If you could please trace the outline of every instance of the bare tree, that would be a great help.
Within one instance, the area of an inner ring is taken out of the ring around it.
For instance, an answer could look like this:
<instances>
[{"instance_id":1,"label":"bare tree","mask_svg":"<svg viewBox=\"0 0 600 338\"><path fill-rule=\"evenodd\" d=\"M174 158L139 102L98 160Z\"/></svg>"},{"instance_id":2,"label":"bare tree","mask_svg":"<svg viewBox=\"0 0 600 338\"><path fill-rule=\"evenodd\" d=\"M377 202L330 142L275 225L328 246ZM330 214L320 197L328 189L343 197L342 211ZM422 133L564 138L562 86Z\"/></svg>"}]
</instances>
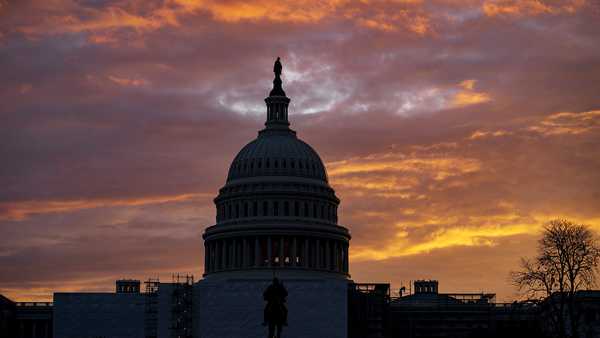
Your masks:
<instances>
[{"instance_id":1,"label":"bare tree","mask_svg":"<svg viewBox=\"0 0 600 338\"><path fill-rule=\"evenodd\" d=\"M558 337L579 337L579 320L580 314L577 308L576 299L576 291L590 289L595 285L597 268L600 260L600 249L593 233L586 225L573 223L567 220L558 219L549 222L544 228L543 236L538 243L538 255L532 259L522 258L520 271L511 272L513 283L531 299L545 299L544 305L549 307L548 319L552 334Z\"/></svg>"}]
</instances>

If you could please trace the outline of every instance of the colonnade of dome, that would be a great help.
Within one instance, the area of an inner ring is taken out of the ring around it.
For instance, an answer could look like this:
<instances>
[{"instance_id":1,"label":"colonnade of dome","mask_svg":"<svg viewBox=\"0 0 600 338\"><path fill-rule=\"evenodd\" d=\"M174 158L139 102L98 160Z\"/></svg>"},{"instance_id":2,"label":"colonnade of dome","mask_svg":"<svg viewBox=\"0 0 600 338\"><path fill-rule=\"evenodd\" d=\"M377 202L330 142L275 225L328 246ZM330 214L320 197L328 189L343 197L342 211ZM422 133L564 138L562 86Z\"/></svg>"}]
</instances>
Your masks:
<instances>
[{"instance_id":1,"label":"colonnade of dome","mask_svg":"<svg viewBox=\"0 0 600 338\"><path fill-rule=\"evenodd\" d=\"M257 235L255 236L243 236L213 240L206 244L205 267L205 273L245 269L272 269L276 268L316 270L348 274L348 242L343 240L328 239L321 236L281 235Z\"/></svg>"}]
</instances>

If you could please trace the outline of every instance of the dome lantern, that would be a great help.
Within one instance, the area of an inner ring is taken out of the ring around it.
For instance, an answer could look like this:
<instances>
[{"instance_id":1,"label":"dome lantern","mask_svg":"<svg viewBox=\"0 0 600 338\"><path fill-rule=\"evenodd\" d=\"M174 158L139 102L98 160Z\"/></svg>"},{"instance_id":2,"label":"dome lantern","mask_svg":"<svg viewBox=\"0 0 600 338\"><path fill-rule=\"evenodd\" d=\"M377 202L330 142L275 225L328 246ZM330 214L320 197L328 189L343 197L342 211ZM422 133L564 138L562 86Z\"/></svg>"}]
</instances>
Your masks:
<instances>
[{"instance_id":1,"label":"dome lantern","mask_svg":"<svg viewBox=\"0 0 600 338\"><path fill-rule=\"evenodd\" d=\"M289 129L288 112L288 108L290 100L286 95L282 87L281 73L282 71L282 65L279 56L274 65L274 69L275 77L273 81L273 88L270 92L269 97L265 98L265 102L267 106L267 119L264 125L269 129Z\"/></svg>"}]
</instances>

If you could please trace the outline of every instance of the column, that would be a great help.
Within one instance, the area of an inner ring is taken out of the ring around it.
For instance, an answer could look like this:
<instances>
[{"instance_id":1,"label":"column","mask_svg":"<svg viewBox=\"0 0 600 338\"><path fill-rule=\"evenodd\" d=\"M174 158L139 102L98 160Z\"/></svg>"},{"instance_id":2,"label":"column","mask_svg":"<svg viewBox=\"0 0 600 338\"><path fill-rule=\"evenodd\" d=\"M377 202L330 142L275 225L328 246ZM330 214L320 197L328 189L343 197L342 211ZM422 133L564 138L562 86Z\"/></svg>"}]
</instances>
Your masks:
<instances>
[{"instance_id":1,"label":"column","mask_svg":"<svg viewBox=\"0 0 600 338\"><path fill-rule=\"evenodd\" d=\"M221 269L224 270L227 268L228 257L227 256L227 245L226 240L221 240L222 252L222 256Z\"/></svg>"},{"instance_id":2,"label":"column","mask_svg":"<svg viewBox=\"0 0 600 338\"><path fill-rule=\"evenodd\" d=\"M285 257L284 250L284 236L280 236L279 260L279 264L280 266L284 266L284 261Z\"/></svg>"},{"instance_id":3,"label":"column","mask_svg":"<svg viewBox=\"0 0 600 338\"><path fill-rule=\"evenodd\" d=\"M237 267L237 263L238 265L237 258L238 253L237 246L237 239L233 239L231 242L231 257L232 259L230 263L232 269L238 268Z\"/></svg>"},{"instance_id":4,"label":"column","mask_svg":"<svg viewBox=\"0 0 600 338\"><path fill-rule=\"evenodd\" d=\"M210 267L210 271L215 271L217 268L217 243L214 242L216 241L212 241L210 245L211 249L211 254L210 258L211 262Z\"/></svg>"},{"instance_id":5,"label":"column","mask_svg":"<svg viewBox=\"0 0 600 338\"><path fill-rule=\"evenodd\" d=\"M216 239L214 242L214 248L215 256L214 254L215 264L214 269L215 271L220 269L221 260L220 255L219 247L219 243Z\"/></svg>"},{"instance_id":6,"label":"column","mask_svg":"<svg viewBox=\"0 0 600 338\"><path fill-rule=\"evenodd\" d=\"M234 238L231 242L230 251L231 258L230 259L230 266L231 268L235 268L236 266L236 241Z\"/></svg>"},{"instance_id":7,"label":"column","mask_svg":"<svg viewBox=\"0 0 600 338\"><path fill-rule=\"evenodd\" d=\"M32 336L30 337L34 338L37 338L36 329L36 321L34 320L30 321L32 322Z\"/></svg>"},{"instance_id":8,"label":"column","mask_svg":"<svg viewBox=\"0 0 600 338\"><path fill-rule=\"evenodd\" d=\"M322 268L321 267L321 255L320 244L320 240L318 239L316 239L316 249L315 262L316 260L315 267L318 269Z\"/></svg>"},{"instance_id":9,"label":"column","mask_svg":"<svg viewBox=\"0 0 600 338\"><path fill-rule=\"evenodd\" d=\"M255 241L254 254L255 252L254 259L254 266L257 267L261 265L261 256L259 238L258 236L255 237Z\"/></svg>"},{"instance_id":10,"label":"column","mask_svg":"<svg viewBox=\"0 0 600 338\"><path fill-rule=\"evenodd\" d=\"M267 241L267 266L272 266L272 247L271 236L268 236Z\"/></svg>"},{"instance_id":11,"label":"column","mask_svg":"<svg viewBox=\"0 0 600 338\"><path fill-rule=\"evenodd\" d=\"M242 241L242 268L245 268L249 266L248 261L249 253L247 239L244 237Z\"/></svg>"},{"instance_id":12,"label":"column","mask_svg":"<svg viewBox=\"0 0 600 338\"><path fill-rule=\"evenodd\" d=\"M344 247L344 272L347 273L349 272L349 263L348 244L345 244Z\"/></svg>"},{"instance_id":13,"label":"column","mask_svg":"<svg viewBox=\"0 0 600 338\"><path fill-rule=\"evenodd\" d=\"M308 263L309 256L308 252L309 248L309 240L307 236L304 241L304 250L303 257L302 266L308 268L309 266L309 261Z\"/></svg>"},{"instance_id":14,"label":"column","mask_svg":"<svg viewBox=\"0 0 600 338\"><path fill-rule=\"evenodd\" d=\"M204 261L204 265L205 273L209 271L209 267L210 249L209 250L210 245L209 242L205 241L205 249L204 256L205 254Z\"/></svg>"},{"instance_id":15,"label":"column","mask_svg":"<svg viewBox=\"0 0 600 338\"><path fill-rule=\"evenodd\" d=\"M333 270L336 271L340 271L339 257L340 257L338 250L338 243L336 239L334 242L333 240L333 255L334 263Z\"/></svg>"},{"instance_id":16,"label":"column","mask_svg":"<svg viewBox=\"0 0 600 338\"><path fill-rule=\"evenodd\" d=\"M295 235L293 238L292 252L291 257L292 255L292 260L291 265L295 267L296 265L297 267L297 239Z\"/></svg>"},{"instance_id":17,"label":"column","mask_svg":"<svg viewBox=\"0 0 600 338\"><path fill-rule=\"evenodd\" d=\"M330 241L328 240L326 240L325 245L325 267L327 270L331 270L331 252Z\"/></svg>"},{"instance_id":18,"label":"column","mask_svg":"<svg viewBox=\"0 0 600 338\"><path fill-rule=\"evenodd\" d=\"M281 110L280 107L280 103L276 103L276 120L280 120L281 113L280 110Z\"/></svg>"}]
</instances>

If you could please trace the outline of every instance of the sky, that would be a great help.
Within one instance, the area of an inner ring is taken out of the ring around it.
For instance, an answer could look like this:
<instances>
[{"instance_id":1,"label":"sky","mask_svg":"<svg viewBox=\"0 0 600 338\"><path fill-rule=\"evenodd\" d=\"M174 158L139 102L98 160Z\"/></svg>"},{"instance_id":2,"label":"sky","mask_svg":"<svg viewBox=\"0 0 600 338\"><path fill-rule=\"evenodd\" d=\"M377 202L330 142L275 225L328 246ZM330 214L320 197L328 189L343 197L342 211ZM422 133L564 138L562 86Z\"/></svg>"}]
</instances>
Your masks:
<instances>
[{"instance_id":1,"label":"sky","mask_svg":"<svg viewBox=\"0 0 600 338\"><path fill-rule=\"evenodd\" d=\"M441 292L495 292L499 302L520 298L508 275L519 266L520 257L533 257L543 224L558 217L586 224L600 232L600 0L323 0L319 1L231 0L0 0L0 293L16 300L51 300L54 291L113 291L115 278L158 278L170 282L172 273L193 273L197 280L203 274L203 230L215 222L213 199L224 182L231 160L245 144L255 138L267 115L263 100L271 89L273 60L278 56L282 58L284 88L289 97L292 128L318 151L327 167L330 183L341 200L339 222L351 230L350 274L356 282L388 282L395 290L415 279L439 279Z\"/></svg>"}]
</instances>

